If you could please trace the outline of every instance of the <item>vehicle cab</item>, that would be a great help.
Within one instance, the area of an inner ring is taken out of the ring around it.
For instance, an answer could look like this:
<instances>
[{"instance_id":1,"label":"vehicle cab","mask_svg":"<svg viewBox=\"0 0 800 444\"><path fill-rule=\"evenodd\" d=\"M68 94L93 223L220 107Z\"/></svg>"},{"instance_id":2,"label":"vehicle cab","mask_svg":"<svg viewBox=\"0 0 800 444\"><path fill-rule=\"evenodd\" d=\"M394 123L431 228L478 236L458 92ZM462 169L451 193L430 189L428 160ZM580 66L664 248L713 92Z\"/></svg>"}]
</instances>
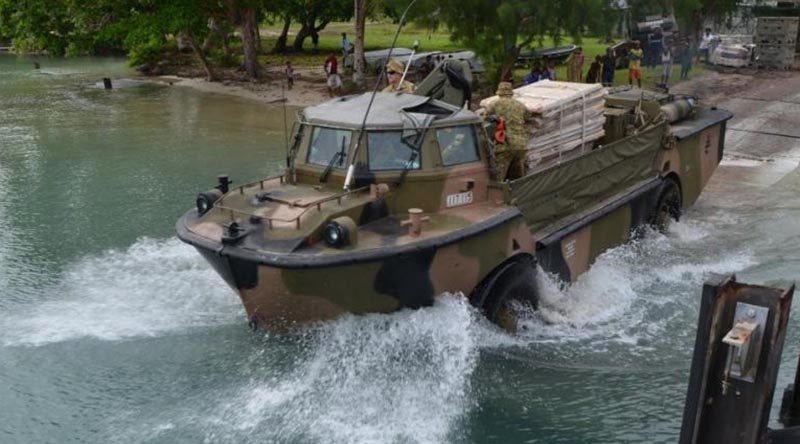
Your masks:
<instances>
[{"instance_id":1,"label":"vehicle cab","mask_svg":"<svg viewBox=\"0 0 800 444\"><path fill-rule=\"evenodd\" d=\"M353 189L384 183L391 191L391 198L387 199L389 213L405 212L410 208L419 208L425 213L487 201L490 180L489 157L489 144L480 119L474 113L425 97L400 93L379 93L373 102L370 94L333 100L304 110L300 116L300 125L296 139L293 168L297 183L316 184L340 189L344 188L348 167L353 164L353 176L348 188Z\"/></svg>"}]
</instances>

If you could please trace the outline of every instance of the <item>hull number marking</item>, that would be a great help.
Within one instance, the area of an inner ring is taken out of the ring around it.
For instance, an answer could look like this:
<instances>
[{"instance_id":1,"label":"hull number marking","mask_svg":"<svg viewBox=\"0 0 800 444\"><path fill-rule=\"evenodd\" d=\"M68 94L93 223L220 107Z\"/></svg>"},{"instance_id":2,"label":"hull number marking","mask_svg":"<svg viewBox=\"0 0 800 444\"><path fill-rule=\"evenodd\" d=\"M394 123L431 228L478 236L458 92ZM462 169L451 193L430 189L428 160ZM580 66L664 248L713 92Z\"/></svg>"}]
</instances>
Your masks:
<instances>
[{"instance_id":1,"label":"hull number marking","mask_svg":"<svg viewBox=\"0 0 800 444\"><path fill-rule=\"evenodd\" d=\"M465 192L447 195L446 200L446 207L450 208L451 207L460 206L469 204L473 202L473 195L472 191Z\"/></svg>"},{"instance_id":2,"label":"hull number marking","mask_svg":"<svg viewBox=\"0 0 800 444\"><path fill-rule=\"evenodd\" d=\"M567 259L568 259L572 258L575 254L575 249L576 239L572 239L564 244L564 250L563 252L565 261Z\"/></svg>"}]
</instances>

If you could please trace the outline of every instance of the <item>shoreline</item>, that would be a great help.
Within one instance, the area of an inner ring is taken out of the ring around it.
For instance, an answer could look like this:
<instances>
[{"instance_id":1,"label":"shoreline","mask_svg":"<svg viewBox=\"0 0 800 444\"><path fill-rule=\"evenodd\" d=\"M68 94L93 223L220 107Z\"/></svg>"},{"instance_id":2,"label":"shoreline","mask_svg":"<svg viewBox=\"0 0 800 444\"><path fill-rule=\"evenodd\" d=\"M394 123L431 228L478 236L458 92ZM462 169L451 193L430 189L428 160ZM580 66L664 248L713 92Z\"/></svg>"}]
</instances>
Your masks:
<instances>
[{"instance_id":1,"label":"shoreline","mask_svg":"<svg viewBox=\"0 0 800 444\"><path fill-rule=\"evenodd\" d=\"M215 82L208 82L202 77L184 77L176 75L144 76L146 80L158 83L191 88L203 92L224 94L256 101L266 105L284 102L288 105L302 108L319 104L332 99L328 92L324 73L308 69L296 69L293 89L288 89L286 81L282 75L278 78L273 74L260 81L247 81L226 79ZM745 89L765 75L755 70L745 70L730 72L720 72L709 68L700 74L672 85L669 92L680 94L688 94L698 96L705 105L714 106L732 93ZM797 74L790 71L777 74L778 77L789 77ZM345 90L343 96L358 92Z\"/></svg>"},{"instance_id":2,"label":"shoreline","mask_svg":"<svg viewBox=\"0 0 800 444\"><path fill-rule=\"evenodd\" d=\"M229 80L224 79L220 81L210 82L202 77L183 77L175 75L163 75L143 78L158 83L191 88L203 92L224 94L256 101L265 104L271 104L285 102L288 106L305 107L318 104L331 99L328 92L324 76L310 71L296 69L293 89L288 89L287 82L282 76L279 80L271 76L260 82Z\"/></svg>"}]
</instances>

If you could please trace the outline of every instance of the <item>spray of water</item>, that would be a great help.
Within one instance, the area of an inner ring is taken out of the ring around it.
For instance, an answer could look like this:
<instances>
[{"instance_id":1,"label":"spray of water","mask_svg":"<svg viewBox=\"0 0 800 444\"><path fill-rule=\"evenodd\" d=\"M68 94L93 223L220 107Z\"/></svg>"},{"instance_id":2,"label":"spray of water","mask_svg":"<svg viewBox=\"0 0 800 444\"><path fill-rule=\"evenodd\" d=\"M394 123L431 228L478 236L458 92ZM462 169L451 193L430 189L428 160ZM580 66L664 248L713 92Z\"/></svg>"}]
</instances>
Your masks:
<instances>
[{"instance_id":1,"label":"spray of water","mask_svg":"<svg viewBox=\"0 0 800 444\"><path fill-rule=\"evenodd\" d=\"M113 340L141 336L155 336L196 327L236 322L243 319L239 301L195 251L175 238L166 241L143 238L124 251L113 250L96 257L86 257L67 270L57 284L47 288L35 299L10 307L8 314L0 319L0 343L7 345L39 345L88 337L104 340Z\"/></svg>"},{"instance_id":2,"label":"spray of water","mask_svg":"<svg viewBox=\"0 0 800 444\"><path fill-rule=\"evenodd\" d=\"M387 315L346 316L334 322L314 327L304 333L302 356L292 371L275 376L264 362L265 372L244 386L226 395L213 416L206 438L208 442L247 441L247 437L257 433L260 442L303 442L338 443L445 442L461 418L474 407L470 380L478 357L479 314L460 296L442 296L432 308L404 311Z\"/></svg>"}]
</instances>

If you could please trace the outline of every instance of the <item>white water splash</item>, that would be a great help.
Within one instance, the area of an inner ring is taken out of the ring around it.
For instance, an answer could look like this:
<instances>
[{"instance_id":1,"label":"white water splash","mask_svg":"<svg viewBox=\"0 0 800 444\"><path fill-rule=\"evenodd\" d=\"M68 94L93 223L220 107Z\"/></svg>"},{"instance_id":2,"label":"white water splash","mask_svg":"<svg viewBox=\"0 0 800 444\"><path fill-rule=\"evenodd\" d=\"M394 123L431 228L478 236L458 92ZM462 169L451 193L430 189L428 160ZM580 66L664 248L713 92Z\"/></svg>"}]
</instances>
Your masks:
<instances>
[{"instance_id":1,"label":"white water splash","mask_svg":"<svg viewBox=\"0 0 800 444\"><path fill-rule=\"evenodd\" d=\"M521 335L529 341L537 343L590 341L594 350L602 350L600 343L632 344L647 343L666 332L676 313L674 308L663 308L671 304L686 306L685 298L697 293L704 279L713 274L738 272L756 264L753 253L747 250L716 253L709 249L704 257L697 250L703 251L703 243L712 241L713 226L704 221L691 220L672 224L666 234L650 231L642 238L610 250L599 256L590 269L571 284L565 284L558 279L539 270L538 279L540 302L539 311L523 320L522 325L526 330ZM689 255L686 251L689 247L695 249Z\"/></svg>"},{"instance_id":2,"label":"white water splash","mask_svg":"<svg viewBox=\"0 0 800 444\"><path fill-rule=\"evenodd\" d=\"M165 241L143 238L124 251L112 250L96 257L85 258L66 271L60 283L44 290L40 299L11 307L8 314L0 319L0 343L7 345L39 345L88 337L104 340L113 340L141 336L151 336L203 326L229 323L242 318L239 300L217 275L193 249L174 238Z\"/></svg>"},{"instance_id":3,"label":"white water splash","mask_svg":"<svg viewBox=\"0 0 800 444\"><path fill-rule=\"evenodd\" d=\"M207 442L248 441L245 437L257 435L260 442L379 443L401 442L429 443L446 441L457 423L473 406L470 378L476 365L478 352L477 333L478 314L462 296L443 296L432 307L418 310L406 310L388 315L347 316L309 331L309 350L296 369L276 377L265 374L240 389L220 405L218 411L209 421L213 424L206 437Z\"/></svg>"}]
</instances>

